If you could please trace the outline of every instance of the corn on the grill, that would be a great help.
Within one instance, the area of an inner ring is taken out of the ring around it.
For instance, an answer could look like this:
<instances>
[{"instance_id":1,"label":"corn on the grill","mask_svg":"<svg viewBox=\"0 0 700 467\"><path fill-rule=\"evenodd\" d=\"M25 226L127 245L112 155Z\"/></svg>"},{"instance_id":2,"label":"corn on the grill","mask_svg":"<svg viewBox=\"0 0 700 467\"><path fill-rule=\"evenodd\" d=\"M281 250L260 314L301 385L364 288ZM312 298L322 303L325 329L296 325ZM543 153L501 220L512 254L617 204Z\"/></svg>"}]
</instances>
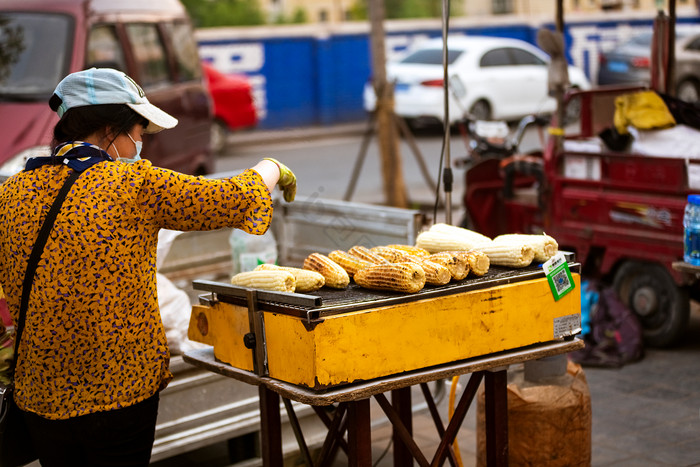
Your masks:
<instances>
[{"instance_id":1,"label":"corn on the grill","mask_svg":"<svg viewBox=\"0 0 700 467\"><path fill-rule=\"evenodd\" d=\"M477 232L467 229L443 223L436 223L430 227L429 231L444 233L446 234L455 236L472 245L476 245L491 242L490 238Z\"/></svg>"},{"instance_id":2,"label":"corn on the grill","mask_svg":"<svg viewBox=\"0 0 700 467\"><path fill-rule=\"evenodd\" d=\"M469 271L469 267L466 255L460 255L449 252L440 252L427 256L425 259L443 266L447 268L452 278L456 280L461 280L467 277Z\"/></svg>"},{"instance_id":3,"label":"corn on the grill","mask_svg":"<svg viewBox=\"0 0 700 467\"><path fill-rule=\"evenodd\" d=\"M375 254L379 256L385 260L392 263L410 261L410 259L415 257L407 252L386 246L378 246L370 249L371 253Z\"/></svg>"},{"instance_id":4,"label":"corn on the grill","mask_svg":"<svg viewBox=\"0 0 700 467\"><path fill-rule=\"evenodd\" d=\"M431 253L435 253L443 251L460 250L464 250L464 251L472 249L473 243L465 241L456 236L440 232L424 231L419 234L416 240L416 246L425 249Z\"/></svg>"},{"instance_id":5,"label":"corn on the grill","mask_svg":"<svg viewBox=\"0 0 700 467\"><path fill-rule=\"evenodd\" d=\"M505 243L503 242L530 245L534 250L534 261L541 263L546 261L553 257L558 252L558 245L555 239L543 233L542 235L512 234L507 234L499 236L493 239L495 243Z\"/></svg>"},{"instance_id":6,"label":"corn on the grill","mask_svg":"<svg viewBox=\"0 0 700 467\"><path fill-rule=\"evenodd\" d=\"M329 253L328 257L343 268L347 272L350 277L352 277L360 270L373 265L374 263L365 260L341 250L334 250Z\"/></svg>"},{"instance_id":7,"label":"corn on the grill","mask_svg":"<svg viewBox=\"0 0 700 467\"><path fill-rule=\"evenodd\" d=\"M284 270L290 272L295 276L296 282L295 292L304 293L316 291L325 285L325 277L316 271L307 270L299 268L279 266L272 264L261 264L256 267L255 270Z\"/></svg>"},{"instance_id":8,"label":"corn on the grill","mask_svg":"<svg viewBox=\"0 0 700 467\"><path fill-rule=\"evenodd\" d=\"M350 279L348 273L339 265L326 256L319 253L311 253L305 260L303 266L304 269L315 271L323 275L325 279L325 286L333 288L343 289L347 287Z\"/></svg>"},{"instance_id":9,"label":"corn on the grill","mask_svg":"<svg viewBox=\"0 0 700 467\"><path fill-rule=\"evenodd\" d=\"M484 253L476 250L472 250L466 252L467 261L469 265L470 273L476 276L483 276L489 271L490 263L489 257Z\"/></svg>"},{"instance_id":10,"label":"corn on the grill","mask_svg":"<svg viewBox=\"0 0 700 467\"><path fill-rule=\"evenodd\" d=\"M380 290L388 290L407 293L414 293L419 291L424 287L426 280L424 269L420 265L410 262L403 263L390 263L374 265L368 268L358 271L354 278L355 282L359 285L366 288Z\"/></svg>"},{"instance_id":11,"label":"corn on the grill","mask_svg":"<svg viewBox=\"0 0 700 467\"><path fill-rule=\"evenodd\" d=\"M431 254L427 250L415 246L400 244L391 244L386 247L397 249L416 256L425 257L429 256Z\"/></svg>"},{"instance_id":12,"label":"corn on the grill","mask_svg":"<svg viewBox=\"0 0 700 467\"><path fill-rule=\"evenodd\" d=\"M448 269L444 266L427 260L423 257L417 256L401 250L390 247L376 247L371 249L372 252L377 254L392 263L403 262L412 262L418 264L424 269L426 277L426 282L433 285L443 285L448 283L451 279L451 275Z\"/></svg>"},{"instance_id":13,"label":"corn on the grill","mask_svg":"<svg viewBox=\"0 0 700 467\"><path fill-rule=\"evenodd\" d=\"M231 284L234 285L259 289L284 292L294 292L296 285L296 278L291 272L283 270L257 270L238 273L231 278Z\"/></svg>"},{"instance_id":14,"label":"corn on the grill","mask_svg":"<svg viewBox=\"0 0 700 467\"><path fill-rule=\"evenodd\" d=\"M502 243L497 243L493 242L487 245L480 245L477 249L487 255L491 264L494 265L518 268L529 266L534 258L534 249L527 245L506 242Z\"/></svg>"},{"instance_id":15,"label":"corn on the grill","mask_svg":"<svg viewBox=\"0 0 700 467\"><path fill-rule=\"evenodd\" d=\"M388 261L372 252L367 247L356 245L358 246L354 246L348 250L348 253L359 258L370 262L374 264L383 264L388 262Z\"/></svg>"}]
</instances>

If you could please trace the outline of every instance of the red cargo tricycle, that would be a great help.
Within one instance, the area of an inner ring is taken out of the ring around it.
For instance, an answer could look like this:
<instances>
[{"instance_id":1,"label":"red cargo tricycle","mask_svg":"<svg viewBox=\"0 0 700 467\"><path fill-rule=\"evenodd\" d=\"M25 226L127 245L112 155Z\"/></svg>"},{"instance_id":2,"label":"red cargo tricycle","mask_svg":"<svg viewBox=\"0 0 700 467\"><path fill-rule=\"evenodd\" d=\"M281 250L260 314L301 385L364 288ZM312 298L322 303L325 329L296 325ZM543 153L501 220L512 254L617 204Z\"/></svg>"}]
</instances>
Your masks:
<instances>
[{"instance_id":1,"label":"red cargo tricycle","mask_svg":"<svg viewBox=\"0 0 700 467\"><path fill-rule=\"evenodd\" d=\"M615 98L622 94L643 90L638 87L610 87L569 93L564 103L575 99L581 110L579 122L569 126L563 138L549 137L542 155L542 177L519 173L504 174L502 158L491 158L475 161L467 173L464 201L474 229L490 236L511 232L538 233L543 231L557 239L561 249L575 251L585 273L612 281L622 300L638 317L643 327L645 340L650 346L663 347L673 344L685 330L689 317L689 294L697 291L695 279L674 270L671 264L683 259L683 215L688 193L700 193L700 150L695 157L681 148L678 139L655 145L655 152L635 143L627 151L612 151L604 145L598 135L613 124ZM683 142L685 148L694 146L687 138L700 135L700 131L689 129ZM665 152L658 153L658 147L665 148Z\"/></svg>"}]
</instances>

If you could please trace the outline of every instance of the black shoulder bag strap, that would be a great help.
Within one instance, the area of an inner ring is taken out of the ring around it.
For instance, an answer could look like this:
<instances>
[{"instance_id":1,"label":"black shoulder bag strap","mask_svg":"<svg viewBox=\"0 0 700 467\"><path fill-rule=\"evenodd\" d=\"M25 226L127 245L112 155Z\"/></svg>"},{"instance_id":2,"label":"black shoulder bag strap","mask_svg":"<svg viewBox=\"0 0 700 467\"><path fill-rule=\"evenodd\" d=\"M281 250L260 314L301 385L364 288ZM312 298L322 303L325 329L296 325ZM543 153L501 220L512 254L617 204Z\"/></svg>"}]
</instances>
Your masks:
<instances>
[{"instance_id":1,"label":"black shoulder bag strap","mask_svg":"<svg viewBox=\"0 0 700 467\"><path fill-rule=\"evenodd\" d=\"M74 170L72 174L66 179L62 187L56 197L43 223L29 258L24 278L19 317L15 330L14 355L14 366L16 367L18 360L18 355L19 345L25 321L31 287L34 279L35 271L42 254L55 220L68 193L71 187L78 177L80 176L81 172Z\"/></svg>"}]
</instances>

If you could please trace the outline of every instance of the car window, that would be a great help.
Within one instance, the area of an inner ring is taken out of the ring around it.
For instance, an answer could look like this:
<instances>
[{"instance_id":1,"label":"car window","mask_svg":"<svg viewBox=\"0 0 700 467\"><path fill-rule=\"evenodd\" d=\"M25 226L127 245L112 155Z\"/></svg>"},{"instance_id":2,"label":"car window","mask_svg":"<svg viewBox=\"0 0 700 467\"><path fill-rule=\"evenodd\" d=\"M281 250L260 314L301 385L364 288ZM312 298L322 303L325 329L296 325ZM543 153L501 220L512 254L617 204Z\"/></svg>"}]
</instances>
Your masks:
<instances>
[{"instance_id":1,"label":"car window","mask_svg":"<svg viewBox=\"0 0 700 467\"><path fill-rule=\"evenodd\" d=\"M400 61L400 63L418 64L437 65L441 65L443 62L443 52L442 48L434 48L432 49L423 49L415 51ZM464 51L455 49L448 49L448 64L453 64Z\"/></svg>"},{"instance_id":2,"label":"car window","mask_svg":"<svg viewBox=\"0 0 700 467\"><path fill-rule=\"evenodd\" d=\"M482 57L480 61L480 66L483 67L508 66L513 64L512 60L507 48L499 48L488 51Z\"/></svg>"},{"instance_id":3,"label":"car window","mask_svg":"<svg viewBox=\"0 0 700 467\"><path fill-rule=\"evenodd\" d=\"M67 74L71 48L73 23L70 17L58 14L32 13L1 13L0 18L0 93L4 98L43 99L50 95L62 77Z\"/></svg>"},{"instance_id":4,"label":"car window","mask_svg":"<svg viewBox=\"0 0 700 467\"><path fill-rule=\"evenodd\" d=\"M166 54L160 35L155 24L127 24L126 29L129 40L134 54L139 80L139 84L144 88L169 82L169 77Z\"/></svg>"},{"instance_id":5,"label":"car window","mask_svg":"<svg viewBox=\"0 0 700 467\"><path fill-rule=\"evenodd\" d=\"M514 47L509 49L514 64L519 65L547 65L541 58L530 52L526 50Z\"/></svg>"},{"instance_id":6,"label":"car window","mask_svg":"<svg viewBox=\"0 0 700 467\"><path fill-rule=\"evenodd\" d=\"M95 67L105 67L114 68L126 72L127 70L126 63L122 46L117 36L115 26L103 24L92 27L88 34L86 68Z\"/></svg>"},{"instance_id":7,"label":"car window","mask_svg":"<svg viewBox=\"0 0 700 467\"><path fill-rule=\"evenodd\" d=\"M186 23L166 23L165 28L171 40L173 46L175 57L178 76L178 81L189 81L201 78L201 69L199 65L199 56L197 47L191 27Z\"/></svg>"}]
</instances>

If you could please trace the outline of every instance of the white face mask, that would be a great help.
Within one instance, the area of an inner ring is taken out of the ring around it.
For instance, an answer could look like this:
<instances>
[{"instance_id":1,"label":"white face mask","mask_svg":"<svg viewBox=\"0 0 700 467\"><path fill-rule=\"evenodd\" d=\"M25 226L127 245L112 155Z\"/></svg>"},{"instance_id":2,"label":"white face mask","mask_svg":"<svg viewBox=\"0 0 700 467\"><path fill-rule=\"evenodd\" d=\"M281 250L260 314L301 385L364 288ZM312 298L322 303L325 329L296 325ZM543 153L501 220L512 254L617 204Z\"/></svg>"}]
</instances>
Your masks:
<instances>
[{"instance_id":1,"label":"white face mask","mask_svg":"<svg viewBox=\"0 0 700 467\"><path fill-rule=\"evenodd\" d=\"M133 158L128 159L124 158L120 158L120 161L121 160L128 163L132 163L141 159L140 155L142 150L143 142L141 141L136 141L131 137L129 133L126 133L127 135L135 145L136 151L136 153Z\"/></svg>"}]
</instances>

